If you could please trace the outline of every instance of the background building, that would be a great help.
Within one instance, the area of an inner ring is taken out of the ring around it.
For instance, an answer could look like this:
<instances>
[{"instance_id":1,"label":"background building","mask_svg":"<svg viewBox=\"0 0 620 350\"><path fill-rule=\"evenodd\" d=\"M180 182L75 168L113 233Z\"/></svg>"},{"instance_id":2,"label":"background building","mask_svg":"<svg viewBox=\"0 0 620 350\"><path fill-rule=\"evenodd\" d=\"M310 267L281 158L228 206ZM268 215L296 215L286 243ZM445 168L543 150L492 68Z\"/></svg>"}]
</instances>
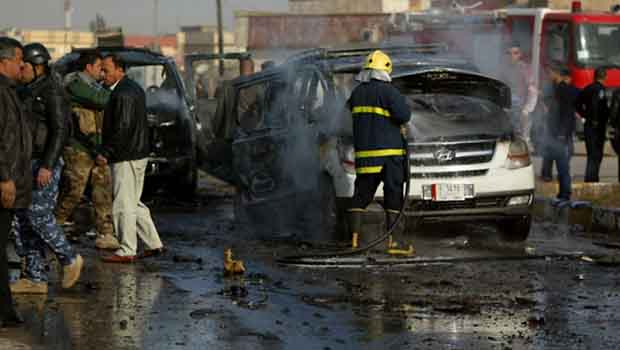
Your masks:
<instances>
[{"instance_id":1,"label":"background building","mask_svg":"<svg viewBox=\"0 0 620 350\"><path fill-rule=\"evenodd\" d=\"M49 30L12 29L0 33L2 35L11 36L24 43L40 42L47 47L53 60L55 60L70 52L72 47L79 48L84 48L96 46L96 39L94 33L83 31Z\"/></svg>"}]
</instances>

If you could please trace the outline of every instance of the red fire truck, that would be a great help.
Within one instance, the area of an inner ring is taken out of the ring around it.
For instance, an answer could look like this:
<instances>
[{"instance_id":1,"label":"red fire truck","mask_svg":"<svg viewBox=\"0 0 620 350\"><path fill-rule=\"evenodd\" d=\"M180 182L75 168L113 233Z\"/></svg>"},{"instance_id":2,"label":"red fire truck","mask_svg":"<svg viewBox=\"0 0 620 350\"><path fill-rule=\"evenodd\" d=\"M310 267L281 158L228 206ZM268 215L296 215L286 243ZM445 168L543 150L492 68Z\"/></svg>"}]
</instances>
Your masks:
<instances>
[{"instance_id":1,"label":"red fire truck","mask_svg":"<svg viewBox=\"0 0 620 350\"><path fill-rule=\"evenodd\" d=\"M512 39L519 41L531 59L532 68L536 78L540 77L544 67L551 65L564 65L570 69L573 78L573 82L577 87L582 88L593 82L594 69L601 67L608 69L606 85L612 88L620 88L620 16L612 13L598 13L582 12L580 2L574 2L571 11L564 11L545 9L509 9L497 11L500 17L504 19L506 33L510 35Z\"/></svg>"},{"instance_id":2,"label":"red fire truck","mask_svg":"<svg viewBox=\"0 0 620 350\"><path fill-rule=\"evenodd\" d=\"M580 2L573 2L571 10L555 10L544 8L511 8L492 11L480 11L469 13L410 13L392 17L393 29L389 34L392 39L401 40L412 35L415 42L446 42L468 55L485 73L494 74L501 70L504 50L506 43L513 41L519 42L530 65L538 87L547 65L566 66L571 70L574 84L581 89L592 82L595 69L601 67L608 68L607 87L620 88L620 15L609 12L605 13L582 12Z\"/></svg>"}]
</instances>

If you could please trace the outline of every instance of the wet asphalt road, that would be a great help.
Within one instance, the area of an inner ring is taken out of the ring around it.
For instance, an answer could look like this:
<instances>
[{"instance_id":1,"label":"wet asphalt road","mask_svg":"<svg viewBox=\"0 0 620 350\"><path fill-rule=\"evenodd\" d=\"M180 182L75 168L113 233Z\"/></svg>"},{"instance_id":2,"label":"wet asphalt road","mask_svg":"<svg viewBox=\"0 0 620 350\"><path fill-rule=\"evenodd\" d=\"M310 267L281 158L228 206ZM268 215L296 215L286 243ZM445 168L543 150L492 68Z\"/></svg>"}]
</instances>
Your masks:
<instances>
[{"instance_id":1,"label":"wet asphalt road","mask_svg":"<svg viewBox=\"0 0 620 350\"><path fill-rule=\"evenodd\" d=\"M428 227L413 237L419 259L484 257L486 261L418 264L414 266L353 269L308 269L279 266L273 262L277 257L327 248L313 243L255 240L251 227L234 225L231 199L227 190L209 183L199 203L172 203L160 198L150 204L156 222L169 251L165 256L146 259L132 265L111 265L98 262L102 253L95 250L93 241L84 238L78 248L88 261L82 280L73 290L60 291L58 274L53 273L49 297L17 296L17 303L27 323L21 330L0 330L0 349L394 349L612 349L620 347L620 267L598 265L575 257L609 255L617 251L591 244L604 238L588 235L575 228L537 222L526 244L505 244L499 241L493 227L479 226ZM222 273L222 257L225 247L232 247L236 257L243 259L249 272L243 277L227 278ZM502 257L522 257L515 260L502 260ZM545 258L548 254L564 257Z\"/></svg>"}]
</instances>

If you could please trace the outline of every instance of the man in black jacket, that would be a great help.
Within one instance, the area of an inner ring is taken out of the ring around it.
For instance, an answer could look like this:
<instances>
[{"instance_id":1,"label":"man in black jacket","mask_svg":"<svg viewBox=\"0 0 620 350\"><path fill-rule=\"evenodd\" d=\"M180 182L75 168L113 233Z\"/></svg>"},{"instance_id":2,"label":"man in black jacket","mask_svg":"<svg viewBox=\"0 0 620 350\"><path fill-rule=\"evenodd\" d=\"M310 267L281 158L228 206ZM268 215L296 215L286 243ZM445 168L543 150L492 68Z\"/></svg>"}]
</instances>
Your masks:
<instances>
[{"instance_id":1,"label":"man in black jacket","mask_svg":"<svg viewBox=\"0 0 620 350\"><path fill-rule=\"evenodd\" d=\"M606 68L598 68L595 72L595 81L584 89L578 97L576 108L579 113L586 121L584 127L584 133L586 145L587 156L587 160L585 176L585 182L599 182L599 175L600 167L603 157L604 147L606 136L606 130L608 118L608 110L605 85L603 85L606 78Z\"/></svg>"},{"instance_id":2,"label":"man in black jacket","mask_svg":"<svg viewBox=\"0 0 620 350\"><path fill-rule=\"evenodd\" d=\"M406 143L400 129L411 119L411 112L405 98L391 83L392 64L389 56L378 50L368 56L362 72L355 79L361 83L353 90L348 102L353 118L356 176L354 195L350 212L350 228L353 240L353 248L357 245L357 238L361 229L361 214L371 202L380 183L384 183L384 206L386 213L386 225L388 229L393 225L403 204L403 188L406 171L405 167Z\"/></svg>"},{"instance_id":3,"label":"man in black jacket","mask_svg":"<svg viewBox=\"0 0 620 350\"><path fill-rule=\"evenodd\" d=\"M571 186L570 161L573 149L573 136L575 129L576 118L575 107L577 98L579 94L579 90L575 87L571 85L571 78L569 69L562 68L552 73L553 87L553 94L555 101L555 107L548 116L547 122L548 138L546 147L549 160L555 161L557 169L559 181L559 192L557 199L561 201L569 200L571 195Z\"/></svg>"},{"instance_id":4,"label":"man in black jacket","mask_svg":"<svg viewBox=\"0 0 620 350\"><path fill-rule=\"evenodd\" d=\"M111 256L103 258L104 262L127 263L135 262L137 251L137 236L139 235L146 245L144 256L157 255L163 251L163 245L151 217L149 209L140 200L142 193L149 152L149 143L145 93L139 85L126 76L125 64L118 56L110 55L103 59L103 68L105 76L105 84L113 91L105 109L102 136L102 144L96 160L99 165L111 164L112 170L114 199L112 212L115 231L121 240L121 247Z\"/></svg>"},{"instance_id":5,"label":"man in black jacket","mask_svg":"<svg viewBox=\"0 0 620 350\"><path fill-rule=\"evenodd\" d=\"M13 326L22 322L14 308L10 290L6 249L14 208L26 208L30 205L31 197L31 183L32 179L30 169L31 147L31 135L27 118L18 99L15 89L21 74L21 69L23 65L23 56L21 44L15 40L5 37L0 37L0 327Z\"/></svg>"},{"instance_id":6,"label":"man in black jacket","mask_svg":"<svg viewBox=\"0 0 620 350\"><path fill-rule=\"evenodd\" d=\"M33 138L32 172L34 178L32 204L28 209L17 210L18 233L23 245L25 264L22 278L10 286L13 293L37 294L46 294L48 289L48 279L45 255L46 248L50 249L56 256L63 267L62 288L71 288L79 278L83 264L83 259L68 242L62 229L56 222L53 211L55 209L63 163L61 156L67 136L67 128L69 115L67 102L63 89L51 74L48 64L51 58L46 48L42 44L35 43L24 46L24 63L21 82L25 84L20 93L30 119Z\"/></svg>"}]
</instances>

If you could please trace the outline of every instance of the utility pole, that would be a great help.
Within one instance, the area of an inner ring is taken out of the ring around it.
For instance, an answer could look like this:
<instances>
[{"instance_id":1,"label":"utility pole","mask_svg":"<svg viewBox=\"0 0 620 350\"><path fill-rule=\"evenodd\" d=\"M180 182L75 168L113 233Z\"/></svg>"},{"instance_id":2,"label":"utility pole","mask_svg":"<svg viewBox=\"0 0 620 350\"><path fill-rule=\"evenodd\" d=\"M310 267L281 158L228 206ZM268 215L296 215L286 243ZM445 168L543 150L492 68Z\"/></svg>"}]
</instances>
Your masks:
<instances>
[{"instance_id":1,"label":"utility pole","mask_svg":"<svg viewBox=\"0 0 620 350\"><path fill-rule=\"evenodd\" d=\"M154 45L154 51L159 51L160 49L159 31L158 27L159 7L159 0L154 0L153 19L153 29L155 41L153 47Z\"/></svg>"},{"instance_id":2,"label":"utility pole","mask_svg":"<svg viewBox=\"0 0 620 350\"><path fill-rule=\"evenodd\" d=\"M222 17L222 4L221 0L216 0L217 12L218 39L218 50L220 55L219 64L219 72L220 76L224 76L224 62L223 58L224 50L224 41Z\"/></svg>"},{"instance_id":3,"label":"utility pole","mask_svg":"<svg viewBox=\"0 0 620 350\"><path fill-rule=\"evenodd\" d=\"M154 33L154 38L153 51L160 52L160 48L159 31L158 27L159 7L159 0L154 0L154 6L153 21L154 29L153 27ZM152 68L152 82L150 85L156 84L158 76L157 69Z\"/></svg>"},{"instance_id":4,"label":"utility pole","mask_svg":"<svg viewBox=\"0 0 620 350\"><path fill-rule=\"evenodd\" d=\"M65 28L64 37L64 48L65 54L69 52L70 50L68 41L69 31L71 30L72 24L71 17L73 10L71 2L71 0L65 0L64 3L65 25L64 23Z\"/></svg>"}]
</instances>

